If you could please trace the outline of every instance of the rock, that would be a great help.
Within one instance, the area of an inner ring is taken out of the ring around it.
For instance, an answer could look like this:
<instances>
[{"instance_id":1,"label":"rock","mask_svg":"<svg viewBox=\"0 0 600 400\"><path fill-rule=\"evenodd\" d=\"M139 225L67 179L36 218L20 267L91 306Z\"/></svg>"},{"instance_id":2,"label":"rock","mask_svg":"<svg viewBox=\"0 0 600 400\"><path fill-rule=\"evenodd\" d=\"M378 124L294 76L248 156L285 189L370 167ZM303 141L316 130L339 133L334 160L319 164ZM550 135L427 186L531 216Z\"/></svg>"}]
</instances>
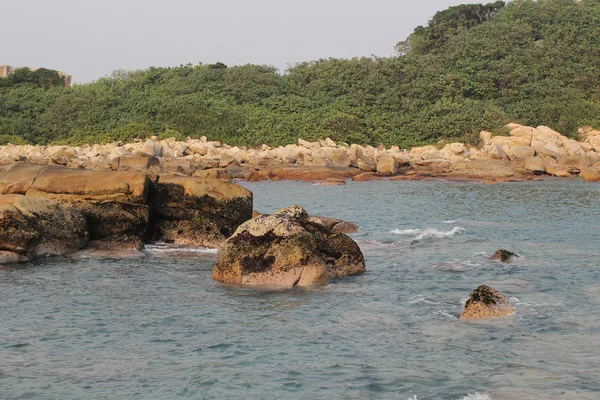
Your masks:
<instances>
[{"instance_id":1,"label":"rock","mask_svg":"<svg viewBox=\"0 0 600 400\"><path fill-rule=\"evenodd\" d=\"M500 261L505 263L509 263L512 261L513 257L520 257L514 253L511 252L506 250L497 250L490 258L491 260L495 260Z\"/></svg>"},{"instance_id":2,"label":"rock","mask_svg":"<svg viewBox=\"0 0 600 400\"><path fill-rule=\"evenodd\" d=\"M12 194L14 195L0 195L0 254L0 262L16 262L46 255L58 255L70 253L78 250L85 246L89 239L87 222L82 212L76 209L51 200Z\"/></svg>"},{"instance_id":3,"label":"rock","mask_svg":"<svg viewBox=\"0 0 600 400\"><path fill-rule=\"evenodd\" d=\"M358 226L354 223L334 218L315 216L315 218L319 220L328 228L331 233L340 233L349 234L358 232Z\"/></svg>"},{"instance_id":4,"label":"rock","mask_svg":"<svg viewBox=\"0 0 600 400\"><path fill-rule=\"evenodd\" d=\"M570 165L558 164L550 164L546 165L546 173L553 176L560 177L571 177L572 175L572 168Z\"/></svg>"},{"instance_id":5,"label":"rock","mask_svg":"<svg viewBox=\"0 0 600 400\"><path fill-rule=\"evenodd\" d=\"M300 139L298 139L298 145L309 149L317 149L321 147L320 143L316 142L310 142Z\"/></svg>"},{"instance_id":6,"label":"rock","mask_svg":"<svg viewBox=\"0 0 600 400\"><path fill-rule=\"evenodd\" d=\"M61 203L69 205L83 212L88 224L90 240L103 242L109 249L141 249L143 245L143 238L148 227L149 211L145 204L150 183L149 178L144 174L136 172L103 172L55 167L49 167L40 172L26 195L55 200Z\"/></svg>"},{"instance_id":7,"label":"rock","mask_svg":"<svg viewBox=\"0 0 600 400\"><path fill-rule=\"evenodd\" d=\"M398 171L398 165L394 157L390 156L381 156L377 162L376 168L377 172L383 174L396 175Z\"/></svg>"},{"instance_id":8,"label":"rock","mask_svg":"<svg viewBox=\"0 0 600 400\"><path fill-rule=\"evenodd\" d=\"M479 135L479 136L485 146L491 144L492 133L487 131L481 131Z\"/></svg>"},{"instance_id":9,"label":"rock","mask_svg":"<svg viewBox=\"0 0 600 400\"><path fill-rule=\"evenodd\" d=\"M352 177L353 182L354 181L365 181L382 180L383 178L375 174L370 172L365 172L367 173L361 173Z\"/></svg>"},{"instance_id":10,"label":"rock","mask_svg":"<svg viewBox=\"0 0 600 400\"><path fill-rule=\"evenodd\" d=\"M490 159L503 160L508 160L510 159L506 153L503 149L501 145L492 143L492 144L485 147L485 149Z\"/></svg>"},{"instance_id":11,"label":"rock","mask_svg":"<svg viewBox=\"0 0 600 400\"><path fill-rule=\"evenodd\" d=\"M377 164L374 158L373 158L369 156L361 156L361 157L357 159L357 165L359 169L359 170L369 172L375 172L377 169Z\"/></svg>"},{"instance_id":12,"label":"rock","mask_svg":"<svg viewBox=\"0 0 600 400\"><path fill-rule=\"evenodd\" d=\"M592 168L582 168L580 172L580 176L582 177L585 182L600 182L600 174L596 169Z\"/></svg>"},{"instance_id":13,"label":"rock","mask_svg":"<svg viewBox=\"0 0 600 400\"><path fill-rule=\"evenodd\" d=\"M206 180L184 177L161 175L150 191L149 202L152 211L153 219L152 240L162 242L193 246L198 246L216 248L230 236L240 224L252 218L252 206L253 200L252 193L241 186L218 180Z\"/></svg>"},{"instance_id":14,"label":"rock","mask_svg":"<svg viewBox=\"0 0 600 400\"><path fill-rule=\"evenodd\" d=\"M533 156L535 157L529 157L525 159L525 166L524 166L526 170L533 172L536 174L541 174L547 171L544 162L542 158L537 156Z\"/></svg>"},{"instance_id":15,"label":"rock","mask_svg":"<svg viewBox=\"0 0 600 400\"><path fill-rule=\"evenodd\" d=\"M346 168L351 166L352 162L351 163L351 158L347 151L343 149L339 149L334 153L330 156L330 160L333 165L333 166Z\"/></svg>"},{"instance_id":16,"label":"rock","mask_svg":"<svg viewBox=\"0 0 600 400\"><path fill-rule=\"evenodd\" d=\"M514 146L512 147L508 147L505 151L508 156L510 160L515 161L524 160L530 157L535 157L535 151L533 148L525 146Z\"/></svg>"},{"instance_id":17,"label":"rock","mask_svg":"<svg viewBox=\"0 0 600 400\"><path fill-rule=\"evenodd\" d=\"M140 151L144 154L146 154L153 157L162 157L162 146L154 141L152 140L147 140L142 147Z\"/></svg>"},{"instance_id":18,"label":"rock","mask_svg":"<svg viewBox=\"0 0 600 400\"><path fill-rule=\"evenodd\" d=\"M329 278L357 274L365 271L364 258L357 244L345 234L331 234L326 226L316 218L310 218L304 209L298 206L292 206L281 210L270 216L261 216L242 224L230 238L219 248L212 276L222 282L254 286L265 286L286 287L307 286L325 281Z\"/></svg>"},{"instance_id":19,"label":"rock","mask_svg":"<svg viewBox=\"0 0 600 400\"><path fill-rule=\"evenodd\" d=\"M138 170L138 171L150 168L152 166L156 166L160 165L160 160L157 158L147 154L139 153L132 156L115 157L112 161L112 169L116 171L123 170Z\"/></svg>"},{"instance_id":20,"label":"rock","mask_svg":"<svg viewBox=\"0 0 600 400\"><path fill-rule=\"evenodd\" d=\"M460 318L463 320L476 320L503 317L512 314L514 311L507 298L491 287L485 285L481 285L476 289L471 294L465 305L464 310Z\"/></svg>"},{"instance_id":21,"label":"rock","mask_svg":"<svg viewBox=\"0 0 600 400\"><path fill-rule=\"evenodd\" d=\"M325 180L317 183L314 185L325 186L342 186L346 184L346 179L329 178Z\"/></svg>"},{"instance_id":22,"label":"rock","mask_svg":"<svg viewBox=\"0 0 600 400\"><path fill-rule=\"evenodd\" d=\"M325 180L330 178L343 179L349 178L360 173L358 169L350 168L324 167L297 167L275 166L269 166L255 173L256 178L275 180L277 179L282 180L313 181L318 181Z\"/></svg>"},{"instance_id":23,"label":"rock","mask_svg":"<svg viewBox=\"0 0 600 400\"><path fill-rule=\"evenodd\" d=\"M4 170L0 174L0 194L24 194L28 191L39 174L39 173L48 168L46 165L37 165L25 163L14 163L16 164L6 165Z\"/></svg>"}]
</instances>

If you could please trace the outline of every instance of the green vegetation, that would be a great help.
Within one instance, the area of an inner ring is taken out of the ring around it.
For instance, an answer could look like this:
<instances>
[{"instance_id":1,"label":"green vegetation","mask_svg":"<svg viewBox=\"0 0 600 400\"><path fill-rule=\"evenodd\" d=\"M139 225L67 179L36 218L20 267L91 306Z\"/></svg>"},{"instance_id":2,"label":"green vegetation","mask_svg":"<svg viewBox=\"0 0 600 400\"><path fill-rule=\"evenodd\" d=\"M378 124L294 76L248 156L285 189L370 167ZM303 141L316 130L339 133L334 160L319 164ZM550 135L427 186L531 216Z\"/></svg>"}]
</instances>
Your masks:
<instances>
[{"instance_id":1,"label":"green vegetation","mask_svg":"<svg viewBox=\"0 0 600 400\"><path fill-rule=\"evenodd\" d=\"M32 143L80 143L122 141L153 135L164 137L204 136L236 145L279 144L294 143L299 137L309 140L327 137L346 142L408 146L455 139L476 143L478 131L498 129L511 120L531 125L547 125L563 133L574 135L578 127L585 125L600 126L600 0L514 0L506 5L502 2L457 6L437 13L426 27L418 27L410 37L396 46L397 56L388 58L327 59L297 64L281 75L274 67L253 65L229 67L221 63L127 72L120 71L92 83L66 88L43 72L36 80L26 74L14 74L0 82L0 144L9 134Z\"/></svg>"}]
</instances>

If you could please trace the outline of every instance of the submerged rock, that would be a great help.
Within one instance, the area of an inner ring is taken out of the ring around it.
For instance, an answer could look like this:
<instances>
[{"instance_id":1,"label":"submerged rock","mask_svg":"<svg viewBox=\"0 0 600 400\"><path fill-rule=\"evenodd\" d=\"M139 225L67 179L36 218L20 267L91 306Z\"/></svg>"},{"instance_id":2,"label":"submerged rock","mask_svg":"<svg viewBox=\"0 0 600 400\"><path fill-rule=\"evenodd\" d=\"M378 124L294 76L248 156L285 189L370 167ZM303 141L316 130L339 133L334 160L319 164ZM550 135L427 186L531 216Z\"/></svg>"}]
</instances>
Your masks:
<instances>
[{"instance_id":1,"label":"submerged rock","mask_svg":"<svg viewBox=\"0 0 600 400\"><path fill-rule=\"evenodd\" d=\"M514 253L507 250L504 250L500 249L502 250L498 250L493 254L491 255L490 259L500 261L506 263L510 263L514 257L520 257Z\"/></svg>"},{"instance_id":2,"label":"submerged rock","mask_svg":"<svg viewBox=\"0 0 600 400\"><path fill-rule=\"evenodd\" d=\"M472 292L466 303L460 319L465 320L471 320L486 319L498 317L503 317L512 314L514 311L507 298L495 289L485 285L481 285Z\"/></svg>"},{"instance_id":3,"label":"submerged rock","mask_svg":"<svg viewBox=\"0 0 600 400\"><path fill-rule=\"evenodd\" d=\"M254 286L271 286L284 287L307 286L335 277L357 274L365 272L365 261L358 245L345 234L331 233L330 229L318 219L309 216L304 209L297 205L279 210L270 216L260 216L241 225L231 237L219 249L212 277L222 282Z\"/></svg>"}]
</instances>

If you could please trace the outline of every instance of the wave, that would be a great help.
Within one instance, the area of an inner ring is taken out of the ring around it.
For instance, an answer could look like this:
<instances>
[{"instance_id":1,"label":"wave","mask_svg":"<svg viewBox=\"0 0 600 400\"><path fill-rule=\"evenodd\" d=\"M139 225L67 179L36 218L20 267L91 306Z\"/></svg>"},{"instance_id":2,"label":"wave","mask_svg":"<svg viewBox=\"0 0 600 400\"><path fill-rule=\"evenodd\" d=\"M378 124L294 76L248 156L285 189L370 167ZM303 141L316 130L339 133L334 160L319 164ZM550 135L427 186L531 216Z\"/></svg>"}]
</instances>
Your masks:
<instances>
[{"instance_id":1,"label":"wave","mask_svg":"<svg viewBox=\"0 0 600 400\"><path fill-rule=\"evenodd\" d=\"M475 394L467 393L467 396L466 396L459 400L491 400L491 398L489 395L485 394L481 394L477 392L473 393Z\"/></svg>"},{"instance_id":2,"label":"wave","mask_svg":"<svg viewBox=\"0 0 600 400\"><path fill-rule=\"evenodd\" d=\"M460 226L455 226L452 230L448 231L444 231L433 228L419 229L407 229L403 230L397 229L390 231L390 233L398 235L415 235L414 240L419 240L431 237L434 238L444 238L451 237L465 230L466 229Z\"/></svg>"},{"instance_id":3,"label":"wave","mask_svg":"<svg viewBox=\"0 0 600 400\"><path fill-rule=\"evenodd\" d=\"M477 392L473 393L475 394L467 393L467 396L456 400L491 400L490 396L486 394L481 394ZM418 400L418 398L415 394L412 398L408 398L407 400Z\"/></svg>"},{"instance_id":4,"label":"wave","mask_svg":"<svg viewBox=\"0 0 600 400\"><path fill-rule=\"evenodd\" d=\"M457 220L452 220L442 221L443 224L454 224L462 220L460 219L455 219Z\"/></svg>"},{"instance_id":5,"label":"wave","mask_svg":"<svg viewBox=\"0 0 600 400\"><path fill-rule=\"evenodd\" d=\"M159 253L175 253L179 252L184 253L210 254L217 254L217 249L208 248L202 247L189 247L170 244L164 243L156 243L154 244L145 246L145 251Z\"/></svg>"}]
</instances>

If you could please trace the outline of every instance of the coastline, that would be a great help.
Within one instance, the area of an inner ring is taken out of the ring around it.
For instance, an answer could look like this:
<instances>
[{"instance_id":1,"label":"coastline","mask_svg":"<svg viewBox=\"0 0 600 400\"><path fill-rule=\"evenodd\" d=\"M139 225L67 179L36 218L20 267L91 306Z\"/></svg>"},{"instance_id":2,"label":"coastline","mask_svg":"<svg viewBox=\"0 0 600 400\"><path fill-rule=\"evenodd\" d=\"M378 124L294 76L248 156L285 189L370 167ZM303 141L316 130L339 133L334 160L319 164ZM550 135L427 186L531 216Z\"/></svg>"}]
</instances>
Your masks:
<instances>
[{"instance_id":1,"label":"coastline","mask_svg":"<svg viewBox=\"0 0 600 400\"><path fill-rule=\"evenodd\" d=\"M0 165L8 165L21 162L43 165L56 165L96 171L138 171L153 175L167 174L209 179L253 181L272 180L314 181L323 184L343 184L345 180L366 181L383 179L402 180L422 180L439 179L490 183L532 180L539 180L543 176L573 178L580 177L589 182L600 182L600 132L587 128L580 129L579 140L570 139L547 127L529 127L509 123L510 136L495 136L485 131L480 132L481 144L477 146L456 142L437 146L430 145L402 151L397 145L387 148L333 142L330 138L310 143L299 138L298 143L274 148L264 145L256 149L232 146L205 138L178 141L173 138L158 141L156 137L131 143L115 143L103 145L67 146L54 146L12 145L0 146Z\"/></svg>"}]
</instances>

